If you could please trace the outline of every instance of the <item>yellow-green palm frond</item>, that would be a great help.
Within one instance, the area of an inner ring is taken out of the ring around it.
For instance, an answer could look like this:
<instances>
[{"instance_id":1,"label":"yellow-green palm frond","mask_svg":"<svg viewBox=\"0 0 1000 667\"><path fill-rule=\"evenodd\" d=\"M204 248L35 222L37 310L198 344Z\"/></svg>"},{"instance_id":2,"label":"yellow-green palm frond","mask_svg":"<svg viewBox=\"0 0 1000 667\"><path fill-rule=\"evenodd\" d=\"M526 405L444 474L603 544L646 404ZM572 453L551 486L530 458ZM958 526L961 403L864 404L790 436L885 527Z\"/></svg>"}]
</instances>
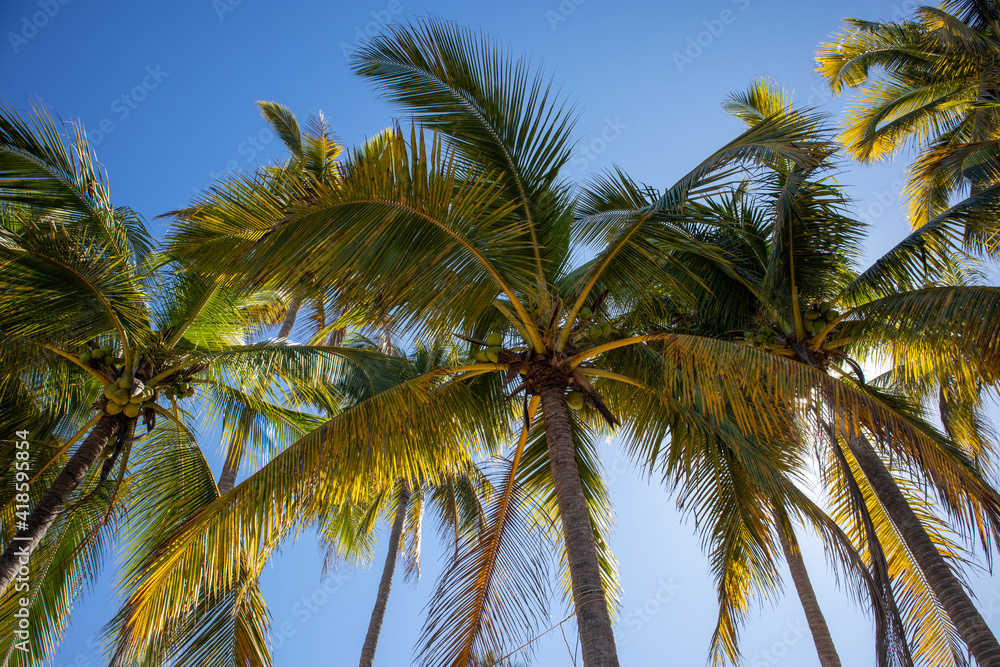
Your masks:
<instances>
[{"instance_id":1,"label":"yellow-green palm frond","mask_svg":"<svg viewBox=\"0 0 1000 667\"><path fill-rule=\"evenodd\" d=\"M908 640L916 665L965 665L961 641L898 531L889 518L848 448L838 441L831 443L830 455L834 460L828 468L828 482L826 486L834 520L844 528L868 566L891 587L908 635ZM952 568L963 563L959 548L953 543L948 526L936 516L929 503L920 499L923 494L914 485L897 473L896 482L940 552L949 560Z\"/></svg>"},{"instance_id":2,"label":"yellow-green palm frond","mask_svg":"<svg viewBox=\"0 0 1000 667\"><path fill-rule=\"evenodd\" d=\"M454 556L441 576L437 590L432 599L418 645L420 664L460 667L489 651L504 655L520 646L547 615L547 574L541 531L531 521L531 502L517 482L519 451L502 468L493 502L487 507L484 532L459 541Z\"/></svg>"},{"instance_id":3,"label":"yellow-green palm frond","mask_svg":"<svg viewBox=\"0 0 1000 667\"><path fill-rule=\"evenodd\" d=\"M82 127L75 126L71 137L63 135L49 111L34 102L29 113L24 117L6 103L0 101L0 198L8 203L15 202L31 207L38 215L59 221L60 225L73 230L74 235L113 249L114 254L126 259L129 265L134 267L142 263L154 244L140 217L127 207L115 207L110 203L107 180L96 159Z\"/></svg>"},{"instance_id":4,"label":"yellow-green palm frond","mask_svg":"<svg viewBox=\"0 0 1000 667\"><path fill-rule=\"evenodd\" d=\"M387 34L367 40L352 56L354 71L378 84L382 95L402 108L424 126L447 135L449 142L467 159L496 174L503 191L501 201L514 204L518 216L528 221L532 238L527 247L512 249L519 255L534 262L539 281L567 259L569 218L566 214L565 187L559 181L559 171L570 159L573 111L562 104L552 84L524 60L513 57L491 39L437 18L424 18L420 22L387 27Z\"/></svg>"}]
</instances>

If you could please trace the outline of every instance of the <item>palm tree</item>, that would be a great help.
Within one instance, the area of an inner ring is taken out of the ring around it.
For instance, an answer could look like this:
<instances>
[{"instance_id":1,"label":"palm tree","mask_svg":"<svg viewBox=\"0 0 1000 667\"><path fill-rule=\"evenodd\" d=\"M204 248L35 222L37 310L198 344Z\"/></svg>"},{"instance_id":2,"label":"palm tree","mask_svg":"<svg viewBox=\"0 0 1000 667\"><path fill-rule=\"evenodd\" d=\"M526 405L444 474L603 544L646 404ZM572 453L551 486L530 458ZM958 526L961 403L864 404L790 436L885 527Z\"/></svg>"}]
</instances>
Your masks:
<instances>
[{"instance_id":1,"label":"palm tree","mask_svg":"<svg viewBox=\"0 0 1000 667\"><path fill-rule=\"evenodd\" d=\"M477 539L483 532L483 506L490 498L490 486L478 467L470 461L451 469L443 472L437 483L423 482L412 488L408 479L403 477L390 487L377 494L360 514L360 520L345 525L341 517L345 514L342 510L334 513L337 518L331 525L325 517L320 519L320 532L328 546L328 559L345 551L350 554L359 550L357 545L369 542L375 526L375 517L383 513L393 517L388 546L375 604L362 649L360 667L372 667L398 558L403 553L406 562L405 573L407 578L419 576L422 526L426 508L430 507L439 519L443 534L449 534L456 545L463 539ZM454 349L440 344L427 346L418 342L410 360L416 374L428 373L437 368L447 367L447 361L454 361ZM399 349L393 349L395 357L403 354ZM378 347L392 346L387 341ZM370 343L366 347L376 347Z\"/></svg>"},{"instance_id":2,"label":"palm tree","mask_svg":"<svg viewBox=\"0 0 1000 667\"><path fill-rule=\"evenodd\" d=\"M361 365L372 382L396 372L367 351L248 342L281 310L280 298L268 291L237 292L190 272L155 249L139 215L108 202L107 185L81 130L68 143L48 113L38 108L25 118L7 106L0 108L0 281L5 318L0 328L0 352L5 360L0 392L14 409L4 412L4 428L29 432L29 478L18 479L12 450L0 504L0 531L6 548L0 560L0 622L6 628L17 628L22 593L9 586L19 566L27 565L32 574L29 604L33 656L41 662L53 651L84 583L94 579L111 548L123 537L141 533L151 516L172 517L172 509L192 501L187 493L219 495L214 480L194 437L188 401L205 399L209 411L258 435L268 432L277 450L313 429L319 422L313 415L278 406L286 393L307 400L344 401L328 387L353 366ZM1 634L0 651L9 658L15 639L13 631ZM29 486L28 500L9 492L16 483ZM249 641L263 646L263 634Z\"/></svg>"},{"instance_id":3,"label":"palm tree","mask_svg":"<svg viewBox=\"0 0 1000 667\"><path fill-rule=\"evenodd\" d=\"M918 496L905 494L869 440L883 440L907 471L927 477L950 514L965 530L979 530L985 543L995 540L997 497L969 453L936 433L906 400L867 383L854 359L887 353L901 365L938 380L944 372L951 378L990 377L995 360L982 350L967 317L959 320L952 309L998 296L994 289L968 286L930 287L932 279L947 280L951 275L931 276L922 264L916 277L910 270L916 252L909 238L859 275L853 271L864 227L846 215L844 197L821 173L831 165L823 161L802 167L779 157L770 163L759 183L747 181L729 195L708 200L699 219L719 222L694 233L702 240L729 249L742 282L720 272L698 272L700 284L692 280L688 289L704 289L696 307L667 311L663 316L670 330L731 340L734 333L748 345L840 378L840 382L882 404L887 411L882 418L866 417L862 427L845 425L836 388L819 389L807 402L823 417L811 427L829 443L828 489L841 510L835 516L841 524L865 527L853 539L859 551L864 549L879 588L888 595L886 612L895 613L889 575L907 590L899 598L921 655L935 664L961 663L961 648L951 645L949 624L930 620L940 605L982 665L989 663L993 638L942 554L954 553ZM734 96L726 106L753 127L787 106L782 93L773 85L761 81L744 94ZM607 180L592 198L592 210L617 209L627 196L652 205L657 193L643 193L625 179ZM904 447L888 431L905 422L925 434L923 440ZM842 315L831 308L831 301L851 309ZM934 345L948 346L948 359ZM953 483L959 476L968 479L960 485ZM904 576L900 568L916 574Z\"/></svg>"},{"instance_id":4,"label":"palm tree","mask_svg":"<svg viewBox=\"0 0 1000 667\"><path fill-rule=\"evenodd\" d=\"M431 615L423 659L434 664L462 664L523 630L523 605L499 589L499 576L522 577L531 564L506 550L520 497L519 473L529 441L543 441L586 666L617 665L599 541L600 521L589 508L579 441L597 428L622 425L630 449L644 466L656 461L667 423L716 434L719 428L700 415L732 411L744 436L786 432L788 402L828 392L835 395L838 423L857 432L862 426L900 446L937 454L938 442L881 397L784 356L761 353L740 343L665 331L657 326L665 304L649 300L651 284L678 303L695 295L685 284L697 266L733 274L722 252L692 236L688 226L705 212L691 203L717 189L734 164L771 164L778 157L803 166L824 160L833 147L815 136L815 118L781 113L756 125L712 155L666 192L651 201L647 192L615 182L594 195L605 205L574 220L574 202L559 172L569 158L572 120L543 79L480 36L432 18L372 39L355 53L354 68L434 135L429 141L415 128L407 142L398 129L384 151L341 171L339 187L320 191L315 202L264 225L238 249L190 239L222 238L227 230L208 219L183 221L173 234L173 248L205 270L221 271L235 279L248 273L258 282L292 285L306 275L330 287L372 319L422 335L456 332L481 347L481 360L443 370L459 386L483 376L501 376L513 394L525 391L524 420L480 550L455 571L467 590L463 609ZM274 220L272 201L263 189L235 185L224 200L255 209L258 220ZM458 415L433 405L433 420L448 424ZM578 249L595 248L595 258L574 266Z\"/></svg>"},{"instance_id":5,"label":"palm tree","mask_svg":"<svg viewBox=\"0 0 1000 667\"><path fill-rule=\"evenodd\" d=\"M446 473L437 485L424 484L412 490L407 478L401 478L390 493L385 492L378 494L365 516L379 515L378 509L393 517L387 552L374 607L362 650L360 663L362 667L372 666L388 601L397 560L403 554L406 563L405 572L407 578L419 575L422 524L425 508L429 505L441 520L444 533L451 532L456 542L464 536L478 535L482 529L482 498L484 490L488 488L477 467L470 464L465 472ZM342 550L344 541L342 533L338 532L331 549ZM375 526L373 520L360 524L368 532Z\"/></svg>"},{"instance_id":6,"label":"palm tree","mask_svg":"<svg viewBox=\"0 0 1000 667\"><path fill-rule=\"evenodd\" d=\"M837 94L848 88L859 88L862 94L851 103L842 139L851 156L864 162L892 158L910 144L919 151L908 188L914 225L921 224L946 209L955 192L976 192L997 184L996 142L1000 139L997 104L1000 99L1000 74L994 65L1000 50L1000 5L994 0L948 0L937 7L924 5L916 9L914 19L896 23L848 19L847 29L822 46L818 54L819 69Z\"/></svg>"}]
</instances>

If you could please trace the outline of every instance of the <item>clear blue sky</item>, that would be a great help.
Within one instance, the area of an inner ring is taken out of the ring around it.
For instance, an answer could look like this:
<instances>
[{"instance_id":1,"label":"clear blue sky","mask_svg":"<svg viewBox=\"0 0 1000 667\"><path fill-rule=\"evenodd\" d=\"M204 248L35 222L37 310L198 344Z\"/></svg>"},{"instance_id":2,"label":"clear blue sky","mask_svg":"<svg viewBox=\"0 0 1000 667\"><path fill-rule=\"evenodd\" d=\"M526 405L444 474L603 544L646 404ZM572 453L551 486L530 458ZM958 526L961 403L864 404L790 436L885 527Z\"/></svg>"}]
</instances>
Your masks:
<instances>
[{"instance_id":1,"label":"clear blue sky","mask_svg":"<svg viewBox=\"0 0 1000 667\"><path fill-rule=\"evenodd\" d=\"M839 27L842 17L900 18L912 4L901 1L706 0L699 2L564 0L483 3L436 0L313 1L213 0L134 1L4 0L0 4L0 96L19 108L38 97L65 120L78 119L86 125L110 178L113 201L133 207L149 219L184 205L216 175L282 158L278 140L267 131L254 105L255 99L284 102L301 118L322 109L343 143L352 145L386 127L394 115L347 67L344 52L358 36L396 19L433 13L494 34L554 74L579 109L579 148L567 174L577 181L616 162L637 179L663 188L741 129L719 109L722 98L759 75L773 76L794 89L796 99L839 112L841 102L830 98L812 67L816 45ZM624 600L618 634L622 664L704 665L716 611L715 595L693 526L682 521L664 491L628 469L609 446L605 456L618 522L613 544L621 565ZM324 586L320 579L321 554L309 535L286 547L265 573L263 587L275 623L275 665L356 663L374 599L383 553L373 570L342 571ZM818 664L797 598L788 595L775 605L764 604L745 631L743 649L750 667ZM873 257L899 239L907 229L898 197L902 165L844 169L841 179L858 203L858 214L874 226L868 253ZM428 530L422 581L415 587L396 581L375 664L408 665L438 570L438 546ZM805 540L807 561L845 665L874 664L870 624L829 578L818 544ZM55 666L103 664L89 638L113 612L113 565L76 613ZM1000 585L989 576L971 576L990 625L1000 631ZM562 634L557 630L538 641L535 665L572 665ZM553 602L553 623L566 615L565 604ZM566 624L568 642L574 643L572 624Z\"/></svg>"}]
</instances>

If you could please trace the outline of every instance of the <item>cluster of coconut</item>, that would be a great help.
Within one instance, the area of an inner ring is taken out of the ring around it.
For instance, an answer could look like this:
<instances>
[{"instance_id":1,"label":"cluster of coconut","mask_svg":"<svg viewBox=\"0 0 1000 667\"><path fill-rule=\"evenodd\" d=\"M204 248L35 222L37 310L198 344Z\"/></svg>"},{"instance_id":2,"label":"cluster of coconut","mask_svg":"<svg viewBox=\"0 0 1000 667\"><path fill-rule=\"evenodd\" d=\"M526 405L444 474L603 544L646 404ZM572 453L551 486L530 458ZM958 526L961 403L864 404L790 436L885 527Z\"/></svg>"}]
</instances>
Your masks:
<instances>
[{"instance_id":1,"label":"cluster of coconut","mask_svg":"<svg viewBox=\"0 0 1000 667\"><path fill-rule=\"evenodd\" d=\"M487 348L477 351L474 355L474 361L482 363L497 363L499 358L499 353L503 351L503 338L501 334L497 333L492 333L486 338Z\"/></svg>"},{"instance_id":2,"label":"cluster of coconut","mask_svg":"<svg viewBox=\"0 0 1000 667\"><path fill-rule=\"evenodd\" d=\"M759 348L770 348L781 344L776 340L776 334L774 330L767 326L761 326L756 331L750 330L744 331L744 340L753 346Z\"/></svg>"},{"instance_id":3,"label":"cluster of coconut","mask_svg":"<svg viewBox=\"0 0 1000 667\"><path fill-rule=\"evenodd\" d=\"M584 307L580 311L579 316L582 321L592 323L585 330L589 338L594 339L604 336L608 336L613 332L613 328L611 324L607 322L593 322L595 316L593 312L590 308Z\"/></svg>"},{"instance_id":4,"label":"cluster of coconut","mask_svg":"<svg viewBox=\"0 0 1000 667\"><path fill-rule=\"evenodd\" d=\"M597 410L587 399L587 394L583 392L575 390L568 391L565 398L567 407L580 413L582 417L589 418L597 414Z\"/></svg>"},{"instance_id":5,"label":"cluster of coconut","mask_svg":"<svg viewBox=\"0 0 1000 667\"><path fill-rule=\"evenodd\" d=\"M178 398L176 399L187 398L193 396L195 392L194 386L190 383L179 380L171 384L167 385L160 390L165 398Z\"/></svg>"},{"instance_id":6,"label":"cluster of coconut","mask_svg":"<svg viewBox=\"0 0 1000 667\"><path fill-rule=\"evenodd\" d=\"M113 382L104 387L104 395L107 400L105 412L112 416L122 414L129 418L137 418L142 410L150 406L154 395L153 390L146 387L142 381L134 378L127 372Z\"/></svg>"},{"instance_id":7,"label":"cluster of coconut","mask_svg":"<svg viewBox=\"0 0 1000 667\"><path fill-rule=\"evenodd\" d=\"M811 305L805 312L805 327L808 332L814 335L825 329L827 325L833 322L840 316L840 312L834 309L831 303L827 302L820 303Z\"/></svg>"},{"instance_id":8,"label":"cluster of coconut","mask_svg":"<svg viewBox=\"0 0 1000 667\"><path fill-rule=\"evenodd\" d=\"M92 360L101 361L105 359L112 362L116 360L113 359L114 347L109 344L93 349L87 347L81 348L79 355L79 360L84 364L89 364Z\"/></svg>"}]
</instances>

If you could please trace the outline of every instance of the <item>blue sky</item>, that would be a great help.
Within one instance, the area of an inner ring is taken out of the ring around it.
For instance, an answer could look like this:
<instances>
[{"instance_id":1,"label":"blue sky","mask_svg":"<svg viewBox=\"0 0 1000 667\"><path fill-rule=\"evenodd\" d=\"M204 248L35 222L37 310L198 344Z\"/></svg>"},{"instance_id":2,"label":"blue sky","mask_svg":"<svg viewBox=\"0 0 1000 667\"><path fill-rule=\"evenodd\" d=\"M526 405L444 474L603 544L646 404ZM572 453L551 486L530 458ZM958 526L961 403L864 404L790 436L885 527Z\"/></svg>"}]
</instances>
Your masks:
<instances>
[{"instance_id":1,"label":"blue sky","mask_svg":"<svg viewBox=\"0 0 1000 667\"><path fill-rule=\"evenodd\" d=\"M282 158L280 144L256 112L255 100L273 100L288 105L301 119L321 109L344 144L353 145L392 122L394 113L347 67L345 53L357 40L390 22L431 13L489 32L556 77L568 99L577 104L579 145L566 175L577 181L617 163L636 179L663 188L742 129L722 112L719 102L760 74L776 78L793 90L797 100L825 108L836 117L843 101L831 98L813 68L815 46L839 27L842 17L901 18L914 5L908 1L707 0L699 2L564 0L498 3L407 0L340 1L186 0L163 1L5 0L0 4L0 96L20 109L37 97L63 119L83 122L110 177L112 201L136 208L160 234L166 223L154 217L183 206L215 177ZM660 486L641 477L609 446L604 456L618 520L613 545L621 565L624 596L618 630L621 664L704 664L716 613L715 594L693 525L683 521ZM341 570L325 582L320 579L321 553L309 535L284 549L264 575L263 587L274 621L276 666L302 663L351 664L357 660L377 586L383 552L371 570ZM748 666L818 664L797 598L787 595L776 604L760 607L745 631L743 645ZM861 168L846 166L839 178L857 202L857 214L873 226L868 256L876 256L906 233L899 196L902 164ZM396 581L375 664L408 665L437 573L440 551L431 531L427 533L423 578L415 587ZM807 561L844 664L874 664L870 624L833 583L818 545L804 536ZM112 565L76 613L55 666L102 664L91 636L113 612ZM572 622L538 640L535 665L571 665L567 644L575 644ZM990 625L1000 630L1000 584L976 572L970 577ZM567 616L565 603L553 601L553 624Z\"/></svg>"}]
</instances>

